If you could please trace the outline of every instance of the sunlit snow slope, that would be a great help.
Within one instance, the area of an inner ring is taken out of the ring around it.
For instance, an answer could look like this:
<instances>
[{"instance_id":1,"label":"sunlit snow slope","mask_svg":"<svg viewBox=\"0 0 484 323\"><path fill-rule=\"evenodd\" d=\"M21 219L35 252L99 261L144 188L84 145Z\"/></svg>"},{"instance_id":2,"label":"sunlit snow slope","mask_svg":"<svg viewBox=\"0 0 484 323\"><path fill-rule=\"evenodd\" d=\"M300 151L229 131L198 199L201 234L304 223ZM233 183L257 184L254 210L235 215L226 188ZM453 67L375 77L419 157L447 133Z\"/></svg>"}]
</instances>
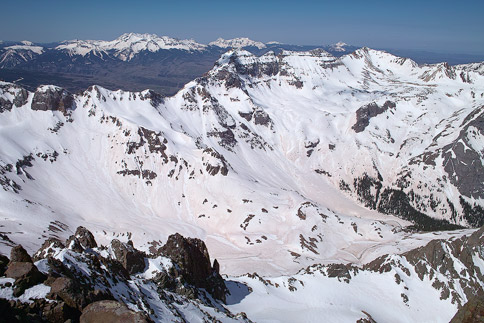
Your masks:
<instances>
[{"instance_id":1,"label":"sunlit snow slope","mask_svg":"<svg viewBox=\"0 0 484 323\"><path fill-rule=\"evenodd\" d=\"M34 251L46 236L68 237L79 224L89 227L100 242L114 238L132 239L137 247L146 249L175 232L205 240L213 257L219 259L223 273L289 274L314 263L346 262L362 264L386 253L403 252L426 243L436 235L411 233L402 228L412 223L424 230L452 228L452 224L482 226L483 186L483 107L484 77L470 65L454 67L445 64L419 66L410 60L364 48L338 59L323 51L270 53L257 57L243 50L226 52L207 75L188 84L174 97L163 98L150 91L135 93L108 90L95 86L76 96L54 86L42 86L32 94L10 83L1 83L0 96L0 208L2 239L1 250L7 250L15 241ZM464 230L440 236L462 235Z\"/></svg>"}]
</instances>

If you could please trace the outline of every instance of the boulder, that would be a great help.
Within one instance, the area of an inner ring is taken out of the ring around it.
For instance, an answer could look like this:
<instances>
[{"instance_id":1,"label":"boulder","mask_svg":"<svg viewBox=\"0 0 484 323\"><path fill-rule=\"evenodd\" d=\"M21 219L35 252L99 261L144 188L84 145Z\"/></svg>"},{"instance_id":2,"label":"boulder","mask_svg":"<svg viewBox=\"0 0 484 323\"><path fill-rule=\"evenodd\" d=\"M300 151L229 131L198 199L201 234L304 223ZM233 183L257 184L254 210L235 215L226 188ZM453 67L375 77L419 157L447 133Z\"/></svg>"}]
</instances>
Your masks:
<instances>
[{"instance_id":1,"label":"boulder","mask_svg":"<svg viewBox=\"0 0 484 323\"><path fill-rule=\"evenodd\" d=\"M132 242L127 244L123 243L116 239L111 241L111 247L115 257L128 272L129 274L133 274L144 270L145 266L144 254L133 247Z\"/></svg>"},{"instance_id":2,"label":"boulder","mask_svg":"<svg viewBox=\"0 0 484 323\"><path fill-rule=\"evenodd\" d=\"M141 313L130 310L126 305L116 301L99 301L93 303L89 305L84 309L80 318L81 323L144 323L150 322L152 321Z\"/></svg>"},{"instance_id":3,"label":"boulder","mask_svg":"<svg viewBox=\"0 0 484 323\"><path fill-rule=\"evenodd\" d=\"M27 252L21 245L17 245L11 249L10 262L28 262L32 263L32 260L30 256Z\"/></svg>"},{"instance_id":4,"label":"boulder","mask_svg":"<svg viewBox=\"0 0 484 323\"><path fill-rule=\"evenodd\" d=\"M56 300L60 299L65 302L69 306L81 310L87 305L87 301L81 288L73 279L66 277L58 277L50 284L51 290L47 297L51 299Z\"/></svg>"},{"instance_id":5,"label":"boulder","mask_svg":"<svg viewBox=\"0 0 484 323\"><path fill-rule=\"evenodd\" d=\"M84 227L79 226L76 230L75 234L69 237L66 243L67 248L78 252L82 252L83 250L88 249L96 248L97 244L91 232Z\"/></svg>"},{"instance_id":6,"label":"boulder","mask_svg":"<svg viewBox=\"0 0 484 323\"><path fill-rule=\"evenodd\" d=\"M31 262L10 262L7 269L5 273L6 277L15 279L14 286L14 291L13 293L15 297L22 295L26 289L41 283L46 280L46 276L39 271L35 265Z\"/></svg>"}]
</instances>

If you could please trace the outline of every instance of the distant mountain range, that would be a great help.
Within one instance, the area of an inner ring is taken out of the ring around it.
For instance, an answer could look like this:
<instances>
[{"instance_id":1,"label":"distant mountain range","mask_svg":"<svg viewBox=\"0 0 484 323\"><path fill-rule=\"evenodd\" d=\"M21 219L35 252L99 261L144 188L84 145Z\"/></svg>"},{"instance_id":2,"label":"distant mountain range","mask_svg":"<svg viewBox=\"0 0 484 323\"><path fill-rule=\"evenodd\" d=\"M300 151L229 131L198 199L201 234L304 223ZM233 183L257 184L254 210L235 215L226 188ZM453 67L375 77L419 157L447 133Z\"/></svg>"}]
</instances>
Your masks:
<instances>
[{"instance_id":1,"label":"distant mountain range","mask_svg":"<svg viewBox=\"0 0 484 323\"><path fill-rule=\"evenodd\" d=\"M277 55L284 50L297 51L307 51L320 48L337 57L353 52L360 47L339 42L333 45L317 46L305 46L285 44L274 42L262 43L245 38L225 39L220 38L206 45L198 43L193 40L181 40L165 36L150 34L127 33L112 41L94 40L72 40L46 44L37 44L29 41L13 42L5 41L0 43L0 80L15 82L33 91L42 84L57 84L72 92L82 91L91 85L96 84L114 90L118 89L139 91L149 88L165 95L173 95L185 84L209 71L215 62L223 53L232 48L243 48L258 56L273 50ZM484 61L484 57L472 56L440 56L423 52L398 52L399 55L412 58L418 63L432 63L446 61L452 64Z\"/></svg>"}]
</instances>

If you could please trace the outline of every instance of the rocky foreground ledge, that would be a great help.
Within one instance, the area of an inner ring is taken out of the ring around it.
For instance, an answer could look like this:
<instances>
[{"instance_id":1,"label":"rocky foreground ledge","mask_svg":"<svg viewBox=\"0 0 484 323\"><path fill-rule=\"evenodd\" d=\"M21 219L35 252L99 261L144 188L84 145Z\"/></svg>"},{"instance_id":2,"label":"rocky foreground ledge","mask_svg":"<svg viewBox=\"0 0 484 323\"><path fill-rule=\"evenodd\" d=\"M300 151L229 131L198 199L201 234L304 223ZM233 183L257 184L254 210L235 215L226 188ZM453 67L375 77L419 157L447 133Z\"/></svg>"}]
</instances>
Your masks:
<instances>
[{"instance_id":1,"label":"rocky foreground ledge","mask_svg":"<svg viewBox=\"0 0 484 323\"><path fill-rule=\"evenodd\" d=\"M203 241L184 237L179 234L170 235L165 245L150 254L146 254L134 248L131 241L124 243L115 239L108 247L98 246L91 232L83 227L78 227L75 233L65 243L50 237L32 257L19 245L13 248L9 259L5 256L0 256L0 303L1 321L12 322L93 322L159 322L186 321L187 312L193 320L224 321L238 321L249 322L244 313L233 315L224 306L227 290L216 260L211 264L208 251Z\"/></svg>"}]
</instances>

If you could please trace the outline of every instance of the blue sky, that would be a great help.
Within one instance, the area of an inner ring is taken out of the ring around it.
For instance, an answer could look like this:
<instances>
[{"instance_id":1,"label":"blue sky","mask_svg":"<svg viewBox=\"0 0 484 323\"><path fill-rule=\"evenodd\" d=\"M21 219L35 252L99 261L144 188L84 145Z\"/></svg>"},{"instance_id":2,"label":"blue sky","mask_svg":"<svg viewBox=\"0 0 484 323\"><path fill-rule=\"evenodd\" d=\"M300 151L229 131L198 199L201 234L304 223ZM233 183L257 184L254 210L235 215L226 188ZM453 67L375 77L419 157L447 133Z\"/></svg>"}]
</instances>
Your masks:
<instances>
[{"instance_id":1,"label":"blue sky","mask_svg":"<svg viewBox=\"0 0 484 323\"><path fill-rule=\"evenodd\" d=\"M424 1L311 1L305 0L293 1L281 0L251 1L209 1L149 1L145 0L133 1L84 0L80 1L26 0L2 0L0 18L0 40L29 40L37 42L49 42L70 39L113 39L126 32L154 33L180 38L192 38L199 42L206 43L219 37L228 38L244 36L260 41L279 41L284 43L313 45L330 44L339 41L376 48L386 48L428 50L443 52L484 54L484 0L437 1L433 0Z\"/></svg>"}]
</instances>

